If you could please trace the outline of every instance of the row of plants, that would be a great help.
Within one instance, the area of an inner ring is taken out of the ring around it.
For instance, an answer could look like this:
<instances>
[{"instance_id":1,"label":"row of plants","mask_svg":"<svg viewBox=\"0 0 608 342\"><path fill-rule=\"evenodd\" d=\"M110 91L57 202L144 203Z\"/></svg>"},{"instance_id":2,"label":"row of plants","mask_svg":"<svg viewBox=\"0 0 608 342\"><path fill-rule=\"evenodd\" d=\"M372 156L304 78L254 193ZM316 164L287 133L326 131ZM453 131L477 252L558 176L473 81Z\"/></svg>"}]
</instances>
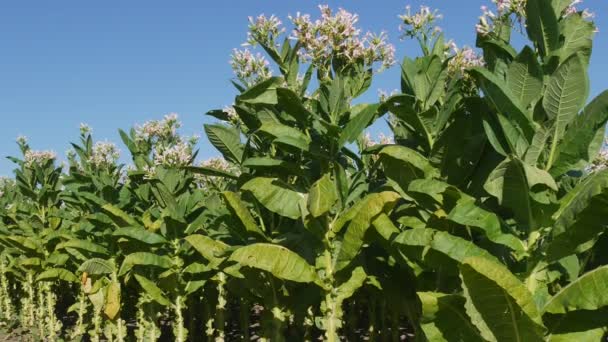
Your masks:
<instances>
[{"instance_id":1,"label":"row of plants","mask_svg":"<svg viewBox=\"0 0 608 342\"><path fill-rule=\"evenodd\" d=\"M420 56L402 60L400 90L381 97L377 103L362 103L359 97L369 89L374 74L395 64L394 50L384 34L362 34L353 13L322 6L319 20L300 14L289 18L294 30L288 33L276 16L251 18L247 43L267 56L248 49L234 51L231 63L236 72L234 105L207 113L220 122L204 125L205 135L222 156L197 164L196 138L180 137L177 117L173 115L119 132L132 160L131 166L120 165L116 145L94 141L90 128L84 125L65 166L59 165L53 152L32 150L25 139L17 140L23 157L10 158L17 166L14 179L0 183L0 320L6 329L22 333L21 340L156 341L241 340L284 341L340 340L519 341L601 341L608 325L608 237L608 174L603 146L608 112L607 91L588 103L588 69L595 27L588 11L578 11L571 0L496 0L493 12L486 7L477 27L477 45L483 56L447 41L436 23L441 14L426 7L401 15L403 37L419 41ZM384 118L393 135L375 143L365 131ZM529 38L528 44L517 49L511 44L511 34Z\"/></svg>"}]
</instances>

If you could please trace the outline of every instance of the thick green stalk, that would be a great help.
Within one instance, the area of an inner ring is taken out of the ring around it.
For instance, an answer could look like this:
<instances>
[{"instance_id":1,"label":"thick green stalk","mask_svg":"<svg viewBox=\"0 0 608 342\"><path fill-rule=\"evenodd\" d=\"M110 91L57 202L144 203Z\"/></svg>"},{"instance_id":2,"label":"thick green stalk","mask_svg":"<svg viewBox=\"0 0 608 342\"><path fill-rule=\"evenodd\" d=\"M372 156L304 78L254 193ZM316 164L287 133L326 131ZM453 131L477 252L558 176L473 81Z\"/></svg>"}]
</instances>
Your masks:
<instances>
[{"instance_id":1,"label":"thick green stalk","mask_svg":"<svg viewBox=\"0 0 608 342\"><path fill-rule=\"evenodd\" d=\"M2 318L5 322L9 322L13 320L14 309L11 297L8 280L6 276L6 272L4 262L0 262L0 283L1 301L0 305L2 313Z\"/></svg>"},{"instance_id":2,"label":"thick green stalk","mask_svg":"<svg viewBox=\"0 0 608 342\"><path fill-rule=\"evenodd\" d=\"M185 299L181 296L177 296L174 304L175 320L173 327L174 338L176 342L185 342L187 339L188 332L185 327L185 323L182 311Z\"/></svg>"},{"instance_id":3,"label":"thick green stalk","mask_svg":"<svg viewBox=\"0 0 608 342\"><path fill-rule=\"evenodd\" d=\"M226 275L222 272L218 272L217 276L217 280L218 302L216 308L216 314L215 318L216 328L216 333L215 342L225 342L225 317L227 301L226 296L226 291L225 287L226 281Z\"/></svg>"},{"instance_id":4,"label":"thick green stalk","mask_svg":"<svg viewBox=\"0 0 608 342\"><path fill-rule=\"evenodd\" d=\"M46 340L51 342L56 341L58 336L60 333L62 328L62 324L56 316L55 312L56 300L56 296L52 289L50 282L44 282L42 286L45 295L46 301L46 314L47 336Z\"/></svg>"},{"instance_id":5,"label":"thick green stalk","mask_svg":"<svg viewBox=\"0 0 608 342\"><path fill-rule=\"evenodd\" d=\"M84 319L86 314L87 310L86 296L82 287L81 286L81 290L79 294L78 301L79 299L78 306L78 316L77 320L76 325L71 335L71 339L75 339L80 336L84 335L85 331Z\"/></svg>"}]
</instances>

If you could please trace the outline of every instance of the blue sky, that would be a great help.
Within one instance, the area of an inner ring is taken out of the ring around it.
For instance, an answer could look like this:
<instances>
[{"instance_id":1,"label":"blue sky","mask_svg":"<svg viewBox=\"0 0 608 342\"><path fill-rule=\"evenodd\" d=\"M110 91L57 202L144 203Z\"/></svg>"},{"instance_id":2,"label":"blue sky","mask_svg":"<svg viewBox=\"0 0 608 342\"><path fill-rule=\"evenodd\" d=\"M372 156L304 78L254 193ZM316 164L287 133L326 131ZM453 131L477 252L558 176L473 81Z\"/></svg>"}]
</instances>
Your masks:
<instances>
[{"instance_id":1,"label":"blue sky","mask_svg":"<svg viewBox=\"0 0 608 342\"><path fill-rule=\"evenodd\" d=\"M377 31L387 30L399 57L418 54L416 44L398 41L398 15L408 3L415 9L422 3L440 9L445 16L441 24L448 36L461 45L474 45L474 26L480 13L479 7L490 0L459 0L398 1L394 0L356 1L263 0L215 1L187 0L178 1L136 0L77 1L73 0L53 1L0 1L0 156L17 155L14 139L19 135L26 135L34 149L51 149L63 156L71 141L77 141L79 123L84 122L93 127L95 139L115 141L126 152L119 140L117 128L127 129L134 124L161 117L170 112L177 112L184 123L182 133L203 135L202 125L213 120L203 115L206 111L232 103L234 92L229 82L232 75L228 62L231 49L240 45L246 38L247 16L261 13L278 15L286 22L286 16L300 11L317 15L317 4L329 4L332 8L343 7L360 15L360 26L365 30ZM586 0L583 5L597 13L596 22L602 31L596 36L594 56L591 63L592 96L608 87L608 0ZM378 89L392 90L399 86L399 68L392 68L376 78L368 95L371 99L376 97ZM206 158L217 154L203 136L200 143L200 156ZM10 161L0 158L0 175L9 175L13 167Z\"/></svg>"}]
</instances>

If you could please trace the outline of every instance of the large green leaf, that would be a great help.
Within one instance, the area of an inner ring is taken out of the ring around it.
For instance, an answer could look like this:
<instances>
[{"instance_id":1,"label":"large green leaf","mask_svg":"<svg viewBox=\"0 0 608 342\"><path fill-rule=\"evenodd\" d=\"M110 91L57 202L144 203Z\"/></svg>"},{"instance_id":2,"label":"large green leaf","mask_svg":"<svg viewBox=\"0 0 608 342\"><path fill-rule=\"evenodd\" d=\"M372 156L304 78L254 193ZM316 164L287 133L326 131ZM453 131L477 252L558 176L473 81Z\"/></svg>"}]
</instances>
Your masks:
<instances>
[{"instance_id":1,"label":"large green leaf","mask_svg":"<svg viewBox=\"0 0 608 342\"><path fill-rule=\"evenodd\" d=\"M543 341L544 327L532 296L523 283L502 264L480 257L469 257L460 266L462 283L464 294L467 300L465 306L467 313L484 338L489 341Z\"/></svg>"},{"instance_id":2,"label":"large green leaf","mask_svg":"<svg viewBox=\"0 0 608 342\"><path fill-rule=\"evenodd\" d=\"M558 145L561 141L567 126L570 124L584 104L588 95L589 84L586 69L579 55L573 55L560 66L551 77L544 94L543 102L543 106L550 119L554 120L552 131L553 132L551 149L546 168L548 170L551 168L556 157L555 153Z\"/></svg>"},{"instance_id":3,"label":"large green leaf","mask_svg":"<svg viewBox=\"0 0 608 342\"><path fill-rule=\"evenodd\" d=\"M303 104L300 98L296 93L289 89L285 88L278 88L277 91L278 101L278 105L282 108L285 113L295 118L298 122L302 124L306 124L313 115Z\"/></svg>"},{"instance_id":4,"label":"large green leaf","mask_svg":"<svg viewBox=\"0 0 608 342\"><path fill-rule=\"evenodd\" d=\"M301 213L300 206L305 198L305 195L292 189L289 185L278 179L262 177L258 177L251 180L244 184L241 189L252 193L255 198L265 207L269 210L282 216L294 219L301 218Z\"/></svg>"},{"instance_id":5,"label":"large green leaf","mask_svg":"<svg viewBox=\"0 0 608 342\"><path fill-rule=\"evenodd\" d=\"M45 270L37 276L36 281L50 281L61 280L69 282L78 282L78 278L70 271L63 268L51 268Z\"/></svg>"},{"instance_id":6,"label":"large green leaf","mask_svg":"<svg viewBox=\"0 0 608 342\"><path fill-rule=\"evenodd\" d=\"M138 222L125 212L119 208L111 204L107 204L102 207L102 209L104 212L113 222L117 227L135 226L139 226Z\"/></svg>"},{"instance_id":7,"label":"large green leaf","mask_svg":"<svg viewBox=\"0 0 608 342\"><path fill-rule=\"evenodd\" d=\"M387 177L399 184L402 189L407 189L411 181L421 178L430 178L439 176L439 171L430 164L429 160L417 152L407 147L403 146L392 145L384 147L379 153L379 160L383 167Z\"/></svg>"},{"instance_id":8,"label":"large green leaf","mask_svg":"<svg viewBox=\"0 0 608 342\"><path fill-rule=\"evenodd\" d=\"M306 260L294 252L282 246L264 243L258 243L239 248L230 255L229 260L237 262L241 265L269 272L277 278L296 282L307 283L314 282L317 278L314 267L307 263Z\"/></svg>"},{"instance_id":9,"label":"large green leaf","mask_svg":"<svg viewBox=\"0 0 608 342\"><path fill-rule=\"evenodd\" d=\"M277 122L265 121L259 129L260 132L263 132L272 136L275 138L274 143L282 143L296 148L304 151L308 150L311 139L297 129Z\"/></svg>"},{"instance_id":10,"label":"large green leaf","mask_svg":"<svg viewBox=\"0 0 608 342\"><path fill-rule=\"evenodd\" d=\"M135 274L135 278L145 292L155 301L160 305L167 306L171 305L171 303L163 294L162 290L152 281L140 275Z\"/></svg>"},{"instance_id":11,"label":"large green leaf","mask_svg":"<svg viewBox=\"0 0 608 342\"><path fill-rule=\"evenodd\" d=\"M520 105L520 101L512 94L506 83L488 70L484 68L476 68L468 70L477 80L486 98L492 103L494 108L498 111L498 122L502 128L504 136L509 143L511 152L521 157L525 151L523 147L527 148L535 133L535 129L531 113L526 110Z\"/></svg>"},{"instance_id":12,"label":"large green leaf","mask_svg":"<svg viewBox=\"0 0 608 342\"><path fill-rule=\"evenodd\" d=\"M527 164L516 158L511 159L507 159L497 166L495 170L490 174L484 186L485 191L497 198L500 204L512 211L516 219L527 228L536 228L536 223L534 217L534 206L531 196L531 189L535 186L541 184L550 189L557 191L557 186L553 178L547 172Z\"/></svg>"},{"instance_id":13,"label":"large green leaf","mask_svg":"<svg viewBox=\"0 0 608 342\"><path fill-rule=\"evenodd\" d=\"M471 242L443 231L439 231L429 228L422 228L418 229L413 229L402 232L393 241L394 245L407 255L416 259L423 261L433 267L443 269L456 266L467 258L478 256L487 259L498 261L490 253Z\"/></svg>"},{"instance_id":14,"label":"large green leaf","mask_svg":"<svg viewBox=\"0 0 608 342\"><path fill-rule=\"evenodd\" d=\"M163 255L159 255L149 252L137 252L128 255L125 257L119 271L119 276L123 275L130 271L134 266L152 266L166 269L172 267L172 261L170 257Z\"/></svg>"},{"instance_id":15,"label":"large green leaf","mask_svg":"<svg viewBox=\"0 0 608 342\"><path fill-rule=\"evenodd\" d=\"M372 120L376 115L381 104L360 104L352 108L351 111L350 119L340 134L339 143L338 143L341 148L344 144L352 142L361 134L365 128L371 124Z\"/></svg>"},{"instance_id":16,"label":"large green leaf","mask_svg":"<svg viewBox=\"0 0 608 342\"><path fill-rule=\"evenodd\" d=\"M85 272L92 275L112 274L115 270L115 265L110 261L98 258L92 258L82 263L78 270L80 272Z\"/></svg>"},{"instance_id":17,"label":"large green leaf","mask_svg":"<svg viewBox=\"0 0 608 342\"><path fill-rule=\"evenodd\" d=\"M560 200L560 207L553 216L555 223L551 232L552 239L547 248L547 257L549 261L556 260L577 252L579 247L600 235L606 228L605 218L608 217L608 169L591 175L578 185Z\"/></svg>"},{"instance_id":18,"label":"large green leaf","mask_svg":"<svg viewBox=\"0 0 608 342\"><path fill-rule=\"evenodd\" d=\"M265 237L264 233L257 224L246 205L242 201L240 197L234 192L227 191L222 193L226 202L228 206L240 221L248 232L254 234L258 235L260 237Z\"/></svg>"},{"instance_id":19,"label":"large green leaf","mask_svg":"<svg viewBox=\"0 0 608 342\"><path fill-rule=\"evenodd\" d=\"M526 27L529 37L533 40L540 51L542 56L546 56L558 48L559 40L558 17L555 12L551 2L551 0L532 0L526 2Z\"/></svg>"},{"instance_id":20,"label":"large green leaf","mask_svg":"<svg viewBox=\"0 0 608 342\"><path fill-rule=\"evenodd\" d=\"M590 104L586 106L582 114L578 115L568 127L564 135L562 142L557 146L555 163L551 170L552 175L558 176L572 170L578 170L583 168L592 162L599 152L603 144L605 135L605 127L608 120L608 91L605 91L595 98Z\"/></svg>"},{"instance_id":21,"label":"large green leaf","mask_svg":"<svg viewBox=\"0 0 608 342\"><path fill-rule=\"evenodd\" d=\"M470 319L466 314L464 306L465 302L465 298L461 296L431 292L417 292L418 296L422 304L422 320L421 325L426 337L430 341L442 341L449 342L454 341L463 342L484 341L476 327L471 323Z\"/></svg>"},{"instance_id":22,"label":"large green leaf","mask_svg":"<svg viewBox=\"0 0 608 342\"><path fill-rule=\"evenodd\" d=\"M401 197L396 192L385 192L370 194L360 201L364 203L361 208L352 218L344 235L338 256L336 266L336 270L340 270L347 266L358 253L364 242L364 238L367 231L372 225L373 219L382 213L386 213L390 211ZM344 215L350 215L347 211Z\"/></svg>"},{"instance_id":23,"label":"large green leaf","mask_svg":"<svg viewBox=\"0 0 608 342\"><path fill-rule=\"evenodd\" d=\"M564 40L559 51L560 58L560 62L564 61L574 54L580 54L586 63L588 63L591 53L593 41L593 37L595 29L595 25L591 22L583 18L582 15L576 14L574 15L570 15L559 22L559 28Z\"/></svg>"},{"instance_id":24,"label":"large green leaf","mask_svg":"<svg viewBox=\"0 0 608 342\"><path fill-rule=\"evenodd\" d=\"M307 207L310 213L313 217L318 217L328 212L336 202L338 198L337 190L329 174L324 174L318 181L314 183L309 192Z\"/></svg>"},{"instance_id":25,"label":"large green leaf","mask_svg":"<svg viewBox=\"0 0 608 342\"><path fill-rule=\"evenodd\" d=\"M185 240L198 252L206 259L211 262L215 264L220 263L223 259L223 255L229 246L222 242L203 235L197 234L186 236Z\"/></svg>"},{"instance_id":26,"label":"large green leaf","mask_svg":"<svg viewBox=\"0 0 608 342\"><path fill-rule=\"evenodd\" d=\"M558 314L564 314L570 311L581 310L596 310L608 305L608 266L603 266L588 272L562 289L549 300L545 306L543 311L547 313Z\"/></svg>"},{"instance_id":27,"label":"large green leaf","mask_svg":"<svg viewBox=\"0 0 608 342\"><path fill-rule=\"evenodd\" d=\"M543 84L543 72L536 56L534 52L530 47L526 46L511 64L507 74L507 83L511 92L519 101L523 108L527 108L535 100L539 99L541 95Z\"/></svg>"},{"instance_id":28,"label":"large green leaf","mask_svg":"<svg viewBox=\"0 0 608 342\"><path fill-rule=\"evenodd\" d=\"M119 228L113 232L113 236L125 237L131 239L139 241L149 245L162 244L167 243L166 239L160 235L147 230L141 227L122 227L124 228Z\"/></svg>"},{"instance_id":29,"label":"large green leaf","mask_svg":"<svg viewBox=\"0 0 608 342\"><path fill-rule=\"evenodd\" d=\"M231 162L239 164L242 161L244 148L240 140L240 135L239 130L234 127L231 127L219 124L206 124L204 127L207 137L212 145L223 155L225 159Z\"/></svg>"},{"instance_id":30,"label":"large green leaf","mask_svg":"<svg viewBox=\"0 0 608 342\"><path fill-rule=\"evenodd\" d=\"M283 77L273 77L259 83L252 87L251 87L237 97L237 101L244 102L250 104L277 104L277 89L279 85L283 83Z\"/></svg>"},{"instance_id":31,"label":"large green leaf","mask_svg":"<svg viewBox=\"0 0 608 342\"><path fill-rule=\"evenodd\" d=\"M71 248L88 251L89 252L101 254L106 254L107 250L106 248L93 242L86 240L72 239L67 241L60 243L56 246L56 249Z\"/></svg>"}]
</instances>

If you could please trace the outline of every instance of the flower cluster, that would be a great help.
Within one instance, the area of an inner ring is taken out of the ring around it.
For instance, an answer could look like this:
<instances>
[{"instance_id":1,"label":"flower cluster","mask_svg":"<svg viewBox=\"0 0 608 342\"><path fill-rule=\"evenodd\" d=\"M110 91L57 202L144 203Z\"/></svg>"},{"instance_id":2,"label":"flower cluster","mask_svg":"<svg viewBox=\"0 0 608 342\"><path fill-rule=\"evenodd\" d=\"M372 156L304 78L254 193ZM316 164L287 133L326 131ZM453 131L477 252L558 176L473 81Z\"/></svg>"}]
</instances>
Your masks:
<instances>
[{"instance_id":1,"label":"flower cluster","mask_svg":"<svg viewBox=\"0 0 608 342\"><path fill-rule=\"evenodd\" d=\"M238 175L240 173L238 168L227 161L221 157L212 157L212 158L202 161L199 165L203 167L211 168L217 170L227 172ZM197 175L196 177L199 181L202 188L207 188L211 183L215 184L223 178L213 176Z\"/></svg>"},{"instance_id":2,"label":"flower cluster","mask_svg":"<svg viewBox=\"0 0 608 342\"><path fill-rule=\"evenodd\" d=\"M390 92L390 93L382 89L379 89L378 91L378 95L380 102L384 102L385 101L392 96L397 95L399 92L399 90L395 89Z\"/></svg>"},{"instance_id":3,"label":"flower cluster","mask_svg":"<svg viewBox=\"0 0 608 342\"><path fill-rule=\"evenodd\" d=\"M238 122L239 118L239 117L233 105L230 106L226 106L223 108L223 112L226 113L226 114L228 118L231 122Z\"/></svg>"},{"instance_id":4,"label":"flower cluster","mask_svg":"<svg viewBox=\"0 0 608 342\"><path fill-rule=\"evenodd\" d=\"M441 32L441 28L435 25L435 21L442 19L443 15L438 12L438 10L432 10L426 6L421 6L419 12L412 13L411 6L407 5L405 13L399 16L403 23L399 26L399 29L402 33L402 38L407 37L418 38L426 40L435 36Z\"/></svg>"},{"instance_id":5,"label":"flower cluster","mask_svg":"<svg viewBox=\"0 0 608 342\"><path fill-rule=\"evenodd\" d=\"M177 167L184 166L190 164L192 157L192 153L193 145L191 141L187 142L180 139L179 141L172 145L167 147L160 145L155 148L154 159L155 165L160 165L172 167Z\"/></svg>"},{"instance_id":6,"label":"flower cluster","mask_svg":"<svg viewBox=\"0 0 608 342\"><path fill-rule=\"evenodd\" d=\"M175 137L176 133L176 129L180 127L181 123L178 121L178 117L176 113L172 113L167 115L161 120L153 120L145 122L142 126L136 126L136 140L141 141L156 141L164 139L169 139Z\"/></svg>"},{"instance_id":7,"label":"flower cluster","mask_svg":"<svg viewBox=\"0 0 608 342\"><path fill-rule=\"evenodd\" d=\"M608 140L606 140L605 144L606 144L602 150L597 157L588 168L587 171L591 173L600 171L606 169L608 169Z\"/></svg>"},{"instance_id":8,"label":"flower cluster","mask_svg":"<svg viewBox=\"0 0 608 342\"><path fill-rule=\"evenodd\" d=\"M269 63L262 54L258 53L254 54L248 49L239 50L234 48L230 61L230 64L237 78L247 86L252 86L271 77L272 73L269 67Z\"/></svg>"},{"instance_id":9,"label":"flower cluster","mask_svg":"<svg viewBox=\"0 0 608 342\"><path fill-rule=\"evenodd\" d=\"M262 14L255 18L250 16L248 19L249 21L249 31L246 45L256 46L258 43L269 47L276 45L276 38L286 30L281 27L282 23L276 16L272 15L268 18Z\"/></svg>"},{"instance_id":10,"label":"flower cluster","mask_svg":"<svg viewBox=\"0 0 608 342\"><path fill-rule=\"evenodd\" d=\"M359 19L358 15L349 12L341 8L334 14L328 6L320 5L321 18L313 22L310 15L297 13L296 16L288 16L294 26L291 37L299 42L302 47L298 52L301 59L307 61L320 68L326 68L328 62L337 59L347 65L362 61L366 65L371 65L376 62L380 62L383 69L389 67L395 63L395 47L388 43L386 33L375 34L369 33L362 35L360 29L355 26Z\"/></svg>"},{"instance_id":11,"label":"flower cluster","mask_svg":"<svg viewBox=\"0 0 608 342\"><path fill-rule=\"evenodd\" d=\"M24 162L25 166L30 167L37 165L42 166L48 162L56 159L56 153L52 151L40 151L26 150L24 157Z\"/></svg>"},{"instance_id":12,"label":"flower cluster","mask_svg":"<svg viewBox=\"0 0 608 342\"><path fill-rule=\"evenodd\" d=\"M472 67L480 66L484 66L485 62L482 56L478 54L471 48L467 46L460 48L451 40L448 44L449 50L451 50L451 58L448 63L448 71L451 75L455 75L459 73L464 76L466 70Z\"/></svg>"},{"instance_id":13,"label":"flower cluster","mask_svg":"<svg viewBox=\"0 0 608 342\"><path fill-rule=\"evenodd\" d=\"M27 136L21 135L17 137L16 141L19 146L23 147L27 146L28 142L28 138L26 137Z\"/></svg>"},{"instance_id":14,"label":"flower cluster","mask_svg":"<svg viewBox=\"0 0 608 342\"><path fill-rule=\"evenodd\" d=\"M85 136L91 133L92 132L92 128L87 124L85 123L81 123L79 128L80 130L80 134L83 136Z\"/></svg>"},{"instance_id":15,"label":"flower cluster","mask_svg":"<svg viewBox=\"0 0 608 342\"><path fill-rule=\"evenodd\" d=\"M90 164L97 168L109 168L115 165L120 156L120 152L116 145L112 143L108 142L97 142L93 147L91 155L88 160Z\"/></svg>"},{"instance_id":16,"label":"flower cluster","mask_svg":"<svg viewBox=\"0 0 608 342\"><path fill-rule=\"evenodd\" d=\"M378 145L387 145L394 144L394 137L390 136L387 136L382 133L380 133L377 140L372 139L371 135L368 131L361 139L361 147L364 149L372 147Z\"/></svg>"},{"instance_id":17,"label":"flower cluster","mask_svg":"<svg viewBox=\"0 0 608 342\"><path fill-rule=\"evenodd\" d=\"M514 15L516 21L521 24L525 17L525 9L527 0L492 0L496 8L496 14L486 6L481 6L482 14L479 18L479 22L476 26L477 33L484 36L493 33L498 23L511 20L512 15Z\"/></svg>"}]
</instances>

